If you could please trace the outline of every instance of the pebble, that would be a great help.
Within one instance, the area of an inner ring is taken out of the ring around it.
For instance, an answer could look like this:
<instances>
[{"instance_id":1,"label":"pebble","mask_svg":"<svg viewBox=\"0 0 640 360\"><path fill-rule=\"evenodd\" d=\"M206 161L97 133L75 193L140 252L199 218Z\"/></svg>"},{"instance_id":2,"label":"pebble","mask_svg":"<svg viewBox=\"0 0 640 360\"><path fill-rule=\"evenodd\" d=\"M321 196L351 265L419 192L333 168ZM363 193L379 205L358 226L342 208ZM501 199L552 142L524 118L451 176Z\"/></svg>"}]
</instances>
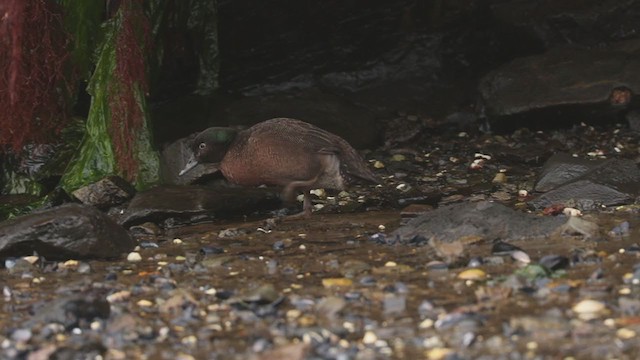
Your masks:
<instances>
[{"instance_id":1,"label":"pebble","mask_svg":"<svg viewBox=\"0 0 640 360\"><path fill-rule=\"evenodd\" d=\"M11 338L15 341L20 342L26 342L30 340L32 336L32 334L31 330L27 329L17 329L11 334Z\"/></svg>"},{"instance_id":2,"label":"pebble","mask_svg":"<svg viewBox=\"0 0 640 360\"><path fill-rule=\"evenodd\" d=\"M34 264L39 260L39 257L37 256L26 256L22 258L28 262L33 265Z\"/></svg>"},{"instance_id":3,"label":"pebble","mask_svg":"<svg viewBox=\"0 0 640 360\"><path fill-rule=\"evenodd\" d=\"M621 328L616 331L616 336L621 339L625 340L634 339L637 335L636 331L633 330L628 328Z\"/></svg>"},{"instance_id":4,"label":"pebble","mask_svg":"<svg viewBox=\"0 0 640 360\"><path fill-rule=\"evenodd\" d=\"M406 307L406 298L404 295L386 294L384 298L383 305L383 310L385 314L401 313L405 311Z\"/></svg>"},{"instance_id":5,"label":"pebble","mask_svg":"<svg viewBox=\"0 0 640 360\"><path fill-rule=\"evenodd\" d=\"M407 160L405 159L407 158L403 155L401 154L396 154L392 156L392 161L398 162Z\"/></svg>"},{"instance_id":6,"label":"pebble","mask_svg":"<svg viewBox=\"0 0 640 360\"><path fill-rule=\"evenodd\" d=\"M148 300L144 299L137 301L137 305L141 307L150 307L154 305L154 303Z\"/></svg>"},{"instance_id":7,"label":"pebble","mask_svg":"<svg viewBox=\"0 0 640 360\"><path fill-rule=\"evenodd\" d=\"M433 260L433 261L428 262L425 266L427 270L439 271L443 271L448 270L448 266L445 262L437 260Z\"/></svg>"},{"instance_id":8,"label":"pebble","mask_svg":"<svg viewBox=\"0 0 640 360\"><path fill-rule=\"evenodd\" d=\"M90 264L85 262L81 262L78 266L76 271L81 274L86 274L91 273L91 268Z\"/></svg>"},{"instance_id":9,"label":"pebble","mask_svg":"<svg viewBox=\"0 0 640 360\"><path fill-rule=\"evenodd\" d=\"M375 343L378 339L377 335L372 331L366 331L363 337L363 341L362 339L363 344L367 345L371 345Z\"/></svg>"},{"instance_id":10,"label":"pebble","mask_svg":"<svg viewBox=\"0 0 640 360\"><path fill-rule=\"evenodd\" d=\"M179 238L176 238L172 240L173 245L174 244L178 244L177 245L183 244L183 240Z\"/></svg>"},{"instance_id":11,"label":"pebble","mask_svg":"<svg viewBox=\"0 0 640 360\"><path fill-rule=\"evenodd\" d=\"M544 256L539 260L539 264L545 267L550 270L555 271L561 269L566 269L570 264L570 260L566 256L558 255L554 255L552 254Z\"/></svg>"},{"instance_id":12,"label":"pebble","mask_svg":"<svg viewBox=\"0 0 640 360\"><path fill-rule=\"evenodd\" d=\"M144 249L155 248L159 248L159 246L157 243L149 241L143 241L139 243L140 248Z\"/></svg>"},{"instance_id":13,"label":"pebble","mask_svg":"<svg viewBox=\"0 0 640 360\"><path fill-rule=\"evenodd\" d=\"M142 260L142 256L137 252L130 252L127 256L127 261L132 262L138 262Z\"/></svg>"},{"instance_id":14,"label":"pebble","mask_svg":"<svg viewBox=\"0 0 640 360\"><path fill-rule=\"evenodd\" d=\"M317 196L320 198L324 198L326 197L326 193L325 189L319 188L321 189L314 189L310 190L310 194L312 194Z\"/></svg>"},{"instance_id":15,"label":"pebble","mask_svg":"<svg viewBox=\"0 0 640 360\"><path fill-rule=\"evenodd\" d=\"M567 216L582 216L582 212L578 209L573 208L569 207L565 207L563 210L563 214Z\"/></svg>"},{"instance_id":16,"label":"pebble","mask_svg":"<svg viewBox=\"0 0 640 360\"><path fill-rule=\"evenodd\" d=\"M384 162L383 164L381 161L376 160L373 165L374 168L379 169L385 168Z\"/></svg>"},{"instance_id":17,"label":"pebble","mask_svg":"<svg viewBox=\"0 0 640 360\"><path fill-rule=\"evenodd\" d=\"M519 250L518 250L511 252L511 257L515 260L521 262L525 264L529 264L531 261L531 260L528 254L523 251Z\"/></svg>"},{"instance_id":18,"label":"pebble","mask_svg":"<svg viewBox=\"0 0 640 360\"><path fill-rule=\"evenodd\" d=\"M321 280L324 287L328 288L333 287L347 287L351 286L353 282L351 279L345 278L326 278Z\"/></svg>"},{"instance_id":19,"label":"pebble","mask_svg":"<svg viewBox=\"0 0 640 360\"><path fill-rule=\"evenodd\" d=\"M471 269L469 269L465 270L458 274L458 278L462 280L473 280L478 281L485 280L487 276L487 275L483 270L475 268Z\"/></svg>"},{"instance_id":20,"label":"pebble","mask_svg":"<svg viewBox=\"0 0 640 360\"><path fill-rule=\"evenodd\" d=\"M106 299L109 303L113 303L122 301L126 300L131 297L131 292L127 290L122 290L111 294L106 297Z\"/></svg>"},{"instance_id":21,"label":"pebble","mask_svg":"<svg viewBox=\"0 0 640 360\"><path fill-rule=\"evenodd\" d=\"M606 308L605 304L599 301L590 299L586 299L579 302L573 306L572 310L581 318L585 320L589 320L600 316L604 314Z\"/></svg>"},{"instance_id":22,"label":"pebble","mask_svg":"<svg viewBox=\"0 0 640 360\"><path fill-rule=\"evenodd\" d=\"M507 177L505 173L499 172L494 177L492 181L492 183L497 184L502 184L507 182Z\"/></svg>"}]
</instances>

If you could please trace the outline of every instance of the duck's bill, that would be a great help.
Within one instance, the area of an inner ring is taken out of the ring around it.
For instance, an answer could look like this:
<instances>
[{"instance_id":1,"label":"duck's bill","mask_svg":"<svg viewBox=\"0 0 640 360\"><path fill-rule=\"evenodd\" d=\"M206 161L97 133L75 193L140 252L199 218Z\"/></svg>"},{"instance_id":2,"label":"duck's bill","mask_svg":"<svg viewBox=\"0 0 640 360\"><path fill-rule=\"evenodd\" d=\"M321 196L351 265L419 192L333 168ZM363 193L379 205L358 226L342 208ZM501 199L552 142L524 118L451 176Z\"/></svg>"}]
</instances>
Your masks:
<instances>
[{"instance_id":1,"label":"duck's bill","mask_svg":"<svg viewBox=\"0 0 640 360\"><path fill-rule=\"evenodd\" d=\"M191 157L188 161L184 168L179 172L179 176L181 176L193 169L197 164L198 166L198 161L194 158L196 157Z\"/></svg>"}]
</instances>

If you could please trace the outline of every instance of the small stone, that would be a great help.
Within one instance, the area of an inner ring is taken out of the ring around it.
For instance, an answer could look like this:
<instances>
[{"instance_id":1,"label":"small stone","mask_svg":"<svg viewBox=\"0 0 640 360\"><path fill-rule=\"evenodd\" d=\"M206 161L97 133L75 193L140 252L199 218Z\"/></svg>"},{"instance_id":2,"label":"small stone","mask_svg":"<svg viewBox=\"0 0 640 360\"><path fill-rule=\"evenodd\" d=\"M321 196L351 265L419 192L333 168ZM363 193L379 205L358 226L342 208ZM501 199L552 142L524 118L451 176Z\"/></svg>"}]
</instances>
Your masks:
<instances>
[{"instance_id":1,"label":"small stone","mask_svg":"<svg viewBox=\"0 0 640 360\"><path fill-rule=\"evenodd\" d=\"M390 261L386 262L384 266L387 267L393 267L397 266L397 263L393 261Z\"/></svg>"},{"instance_id":2,"label":"small stone","mask_svg":"<svg viewBox=\"0 0 640 360\"><path fill-rule=\"evenodd\" d=\"M421 329L426 329L431 328L434 326L434 322L432 319L428 318L427 318L420 323L418 327Z\"/></svg>"},{"instance_id":3,"label":"small stone","mask_svg":"<svg viewBox=\"0 0 640 360\"><path fill-rule=\"evenodd\" d=\"M371 345L375 343L378 339L377 335L374 332L370 331L366 331L363 337L363 341L362 339L363 344L367 345Z\"/></svg>"},{"instance_id":4,"label":"small stone","mask_svg":"<svg viewBox=\"0 0 640 360\"><path fill-rule=\"evenodd\" d=\"M81 262L78 266L76 271L81 274L87 274L91 272L91 268L90 264L85 262Z\"/></svg>"},{"instance_id":5,"label":"small stone","mask_svg":"<svg viewBox=\"0 0 640 360\"><path fill-rule=\"evenodd\" d=\"M452 349L439 347L440 348L434 348L429 350L425 352L426 358L430 360L440 360L448 358L449 356L453 354L453 350Z\"/></svg>"},{"instance_id":6,"label":"small stone","mask_svg":"<svg viewBox=\"0 0 640 360\"><path fill-rule=\"evenodd\" d=\"M338 287L347 287L351 286L353 282L351 279L345 278L324 278L326 279L322 279L322 283L325 288Z\"/></svg>"},{"instance_id":7,"label":"small stone","mask_svg":"<svg viewBox=\"0 0 640 360\"><path fill-rule=\"evenodd\" d=\"M127 256L127 261L132 262L138 262L142 260L142 256L137 252L130 252Z\"/></svg>"},{"instance_id":8,"label":"small stone","mask_svg":"<svg viewBox=\"0 0 640 360\"><path fill-rule=\"evenodd\" d=\"M480 269L475 268L471 269L465 270L458 274L458 278L462 280L471 280L478 281L485 280L487 276L487 274L483 271Z\"/></svg>"},{"instance_id":9,"label":"small stone","mask_svg":"<svg viewBox=\"0 0 640 360\"><path fill-rule=\"evenodd\" d=\"M26 256L21 259L23 259L27 261L27 262L33 265L34 264L39 260L39 257L37 256Z\"/></svg>"},{"instance_id":10,"label":"small stone","mask_svg":"<svg viewBox=\"0 0 640 360\"><path fill-rule=\"evenodd\" d=\"M320 198L325 198L326 196L326 192L324 189L320 188L321 189L314 189L310 191L310 195L311 194L318 196Z\"/></svg>"},{"instance_id":11,"label":"small stone","mask_svg":"<svg viewBox=\"0 0 640 360\"><path fill-rule=\"evenodd\" d=\"M621 328L616 331L616 336L621 339L626 340L632 339L636 337L637 335L636 331L633 330L628 328Z\"/></svg>"},{"instance_id":12,"label":"small stone","mask_svg":"<svg viewBox=\"0 0 640 360\"><path fill-rule=\"evenodd\" d=\"M507 177L505 173L499 172L494 177L492 181L492 183L497 184L502 184L507 182Z\"/></svg>"},{"instance_id":13,"label":"small stone","mask_svg":"<svg viewBox=\"0 0 640 360\"><path fill-rule=\"evenodd\" d=\"M131 297L131 292L126 290L122 290L109 295L106 298L107 302L112 303L123 301Z\"/></svg>"},{"instance_id":14,"label":"small stone","mask_svg":"<svg viewBox=\"0 0 640 360\"><path fill-rule=\"evenodd\" d=\"M579 302L573 306L572 310L581 318L587 320L599 317L599 316L603 315L606 310L605 304L599 301L590 299L586 299Z\"/></svg>"},{"instance_id":15,"label":"small stone","mask_svg":"<svg viewBox=\"0 0 640 360\"><path fill-rule=\"evenodd\" d=\"M385 314L401 313L405 311L406 307L406 297L403 295L385 294L383 305L383 310Z\"/></svg>"},{"instance_id":16,"label":"small stone","mask_svg":"<svg viewBox=\"0 0 640 360\"><path fill-rule=\"evenodd\" d=\"M573 208L569 207L565 207L563 210L563 214L567 216L582 216L582 212L580 210Z\"/></svg>"},{"instance_id":17,"label":"small stone","mask_svg":"<svg viewBox=\"0 0 640 360\"><path fill-rule=\"evenodd\" d=\"M384 162L383 164L381 161L376 160L373 165L374 168L379 169L385 168Z\"/></svg>"},{"instance_id":18,"label":"small stone","mask_svg":"<svg viewBox=\"0 0 640 360\"><path fill-rule=\"evenodd\" d=\"M518 250L511 252L511 257L515 260L521 262L525 264L527 264L531 262L531 260L528 254L523 251L519 250Z\"/></svg>"},{"instance_id":19,"label":"small stone","mask_svg":"<svg viewBox=\"0 0 640 360\"><path fill-rule=\"evenodd\" d=\"M444 271L448 270L448 266L445 262L437 260L432 260L434 261L431 261L426 264L426 268L427 270L440 271Z\"/></svg>"},{"instance_id":20,"label":"small stone","mask_svg":"<svg viewBox=\"0 0 640 360\"><path fill-rule=\"evenodd\" d=\"M154 305L151 301L144 299L137 301L137 305L141 307L150 307Z\"/></svg>"},{"instance_id":21,"label":"small stone","mask_svg":"<svg viewBox=\"0 0 640 360\"><path fill-rule=\"evenodd\" d=\"M178 245L182 244L183 242L184 241L178 238L174 238L176 239L173 239L172 243Z\"/></svg>"},{"instance_id":22,"label":"small stone","mask_svg":"<svg viewBox=\"0 0 640 360\"><path fill-rule=\"evenodd\" d=\"M76 260L68 260L64 262L63 265L64 268L74 268L78 266L78 261Z\"/></svg>"},{"instance_id":23,"label":"small stone","mask_svg":"<svg viewBox=\"0 0 640 360\"><path fill-rule=\"evenodd\" d=\"M401 154L396 154L392 156L392 161L398 162L407 160L405 159L407 158L403 155Z\"/></svg>"},{"instance_id":24,"label":"small stone","mask_svg":"<svg viewBox=\"0 0 640 360\"><path fill-rule=\"evenodd\" d=\"M30 329L16 329L11 335L11 337L14 341L19 342L26 342L30 340L32 336L32 333Z\"/></svg>"}]
</instances>

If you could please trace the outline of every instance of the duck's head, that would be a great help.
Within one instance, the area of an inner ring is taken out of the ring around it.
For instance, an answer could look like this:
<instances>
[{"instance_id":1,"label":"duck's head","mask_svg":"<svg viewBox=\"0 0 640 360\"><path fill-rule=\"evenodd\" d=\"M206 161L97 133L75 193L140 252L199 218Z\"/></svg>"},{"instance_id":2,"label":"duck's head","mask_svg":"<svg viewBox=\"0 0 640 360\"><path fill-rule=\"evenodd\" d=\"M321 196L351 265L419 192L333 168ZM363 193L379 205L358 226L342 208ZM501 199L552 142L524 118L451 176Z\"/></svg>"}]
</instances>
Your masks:
<instances>
[{"instance_id":1,"label":"duck's head","mask_svg":"<svg viewBox=\"0 0 640 360\"><path fill-rule=\"evenodd\" d=\"M238 134L236 129L220 127L212 127L203 131L196 136L191 145L191 147L193 154L187 163L184 169L180 171L179 175L181 176L193 168L199 163L218 163L223 159L230 145Z\"/></svg>"}]
</instances>

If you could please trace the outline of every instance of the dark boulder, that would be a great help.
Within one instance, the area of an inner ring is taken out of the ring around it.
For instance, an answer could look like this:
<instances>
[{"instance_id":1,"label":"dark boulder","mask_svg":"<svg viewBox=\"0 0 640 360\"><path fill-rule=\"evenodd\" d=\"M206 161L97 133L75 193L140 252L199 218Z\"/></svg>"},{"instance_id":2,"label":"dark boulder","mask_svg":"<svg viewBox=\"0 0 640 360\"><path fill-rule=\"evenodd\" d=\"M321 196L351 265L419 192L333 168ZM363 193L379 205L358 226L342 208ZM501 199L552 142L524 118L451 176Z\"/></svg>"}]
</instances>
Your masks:
<instances>
[{"instance_id":1,"label":"dark boulder","mask_svg":"<svg viewBox=\"0 0 640 360\"><path fill-rule=\"evenodd\" d=\"M623 121L626 110L634 106L640 93L640 50L624 48L597 50L588 50L564 47L553 49L544 54L516 59L484 76L480 81L479 90L487 117L497 126L526 126L534 128L546 125L568 124L586 119Z\"/></svg>"},{"instance_id":2,"label":"dark boulder","mask_svg":"<svg viewBox=\"0 0 640 360\"><path fill-rule=\"evenodd\" d=\"M114 258L133 249L136 243L129 235L126 230L105 214L90 206L75 204L66 204L61 206L25 215L0 223L0 257L32 255L34 251L48 259L60 260L69 259L102 258Z\"/></svg>"}]
</instances>

